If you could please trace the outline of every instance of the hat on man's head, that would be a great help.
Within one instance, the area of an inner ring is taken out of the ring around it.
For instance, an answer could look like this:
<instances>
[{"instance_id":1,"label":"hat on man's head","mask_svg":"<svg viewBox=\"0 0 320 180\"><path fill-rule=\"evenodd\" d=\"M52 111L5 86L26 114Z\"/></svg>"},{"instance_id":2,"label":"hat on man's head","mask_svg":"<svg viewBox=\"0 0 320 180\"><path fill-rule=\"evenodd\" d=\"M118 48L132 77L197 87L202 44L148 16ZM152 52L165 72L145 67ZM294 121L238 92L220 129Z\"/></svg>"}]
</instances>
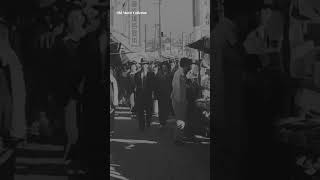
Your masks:
<instances>
[{"instance_id":1,"label":"hat on man's head","mask_svg":"<svg viewBox=\"0 0 320 180\"><path fill-rule=\"evenodd\" d=\"M142 58L141 59L140 64L149 64L149 62Z\"/></svg>"},{"instance_id":2,"label":"hat on man's head","mask_svg":"<svg viewBox=\"0 0 320 180\"><path fill-rule=\"evenodd\" d=\"M164 65L169 66L169 61L164 61L159 64L162 66Z\"/></svg>"},{"instance_id":3,"label":"hat on man's head","mask_svg":"<svg viewBox=\"0 0 320 180\"><path fill-rule=\"evenodd\" d=\"M130 65L134 65L138 63L135 61L129 61L128 64L128 65L132 66Z\"/></svg>"},{"instance_id":4,"label":"hat on man's head","mask_svg":"<svg viewBox=\"0 0 320 180\"><path fill-rule=\"evenodd\" d=\"M162 63L158 60L157 60L155 61L154 62L155 65L160 65Z\"/></svg>"},{"instance_id":5,"label":"hat on man's head","mask_svg":"<svg viewBox=\"0 0 320 180\"><path fill-rule=\"evenodd\" d=\"M180 67L183 67L191 65L193 63L191 59L187 58L182 58L180 61Z\"/></svg>"}]
</instances>

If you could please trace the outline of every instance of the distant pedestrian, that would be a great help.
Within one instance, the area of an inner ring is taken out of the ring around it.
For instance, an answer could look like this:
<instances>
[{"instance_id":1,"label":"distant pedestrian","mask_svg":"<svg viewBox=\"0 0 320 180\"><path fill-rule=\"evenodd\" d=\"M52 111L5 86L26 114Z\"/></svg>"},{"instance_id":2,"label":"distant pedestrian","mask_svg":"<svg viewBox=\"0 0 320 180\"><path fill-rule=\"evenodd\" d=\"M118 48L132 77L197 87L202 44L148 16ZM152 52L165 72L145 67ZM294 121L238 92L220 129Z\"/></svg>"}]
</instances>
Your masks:
<instances>
[{"instance_id":1,"label":"distant pedestrian","mask_svg":"<svg viewBox=\"0 0 320 180\"><path fill-rule=\"evenodd\" d=\"M169 71L170 75L169 73L170 78L170 82L172 85L173 78L175 73L177 69L176 63L173 59L170 63L170 69ZM174 112L173 108L172 101L170 101L170 115L173 115L174 117ZM170 93L172 93L172 86L170 86Z\"/></svg>"},{"instance_id":2,"label":"distant pedestrian","mask_svg":"<svg viewBox=\"0 0 320 180\"><path fill-rule=\"evenodd\" d=\"M168 64L164 63L161 65L161 69L159 72L156 76L158 85L156 90L159 97L158 99L159 107L159 118L160 124L162 127L165 126L169 116L170 108L170 100L171 86L171 81L170 77Z\"/></svg>"},{"instance_id":3,"label":"distant pedestrian","mask_svg":"<svg viewBox=\"0 0 320 180\"><path fill-rule=\"evenodd\" d=\"M159 93L158 91L154 91L153 96L153 113L157 118L159 115L159 103L158 105L159 97ZM151 69L155 76L159 75L159 62L155 61L152 65L152 69ZM155 89L158 85L159 87L159 82L156 80L158 80L156 77L155 81L155 85L154 87Z\"/></svg>"},{"instance_id":4,"label":"distant pedestrian","mask_svg":"<svg viewBox=\"0 0 320 180\"><path fill-rule=\"evenodd\" d=\"M137 74L137 69L136 62L133 62L131 65L129 75L129 84L130 88L129 86L130 103L130 108L131 112L135 114L136 110L135 112L135 79L134 79L136 72Z\"/></svg>"},{"instance_id":5,"label":"distant pedestrian","mask_svg":"<svg viewBox=\"0 0 320 180\"><path fill-rule=\"evenodd\" d=\"M118 86L117 81L114 76L113 68L111 66L110 71L110 134L111 136L114 132L115 120L115 110L118 105Z\"/></svg>"}]
</instances>

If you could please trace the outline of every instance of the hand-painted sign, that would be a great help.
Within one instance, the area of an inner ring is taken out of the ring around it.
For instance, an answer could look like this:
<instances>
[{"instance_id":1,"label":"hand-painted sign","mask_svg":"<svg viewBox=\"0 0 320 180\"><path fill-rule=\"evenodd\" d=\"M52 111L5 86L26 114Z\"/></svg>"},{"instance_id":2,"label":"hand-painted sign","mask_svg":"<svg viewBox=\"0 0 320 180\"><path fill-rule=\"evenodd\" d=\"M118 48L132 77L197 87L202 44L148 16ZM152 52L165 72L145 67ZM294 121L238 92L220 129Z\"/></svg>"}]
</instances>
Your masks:
<instances>
[{"instance_id":1,"label":"hand-painted sign","mask_svg":"<svg viewBox=\"0 0 320 180\"><path fill-rule=\"evenodd\" d=\"M140 21L139 23L140 18L139 15L132 13L134 14L130 15L130 32L131 30L130 37L130 42L131 46L139 46L140 39L139 35L140 35L139 29ZM131 12L135 12L139 11L139 0L131 0L130 3L130 10Z\"/></svg>"}]
</instances>

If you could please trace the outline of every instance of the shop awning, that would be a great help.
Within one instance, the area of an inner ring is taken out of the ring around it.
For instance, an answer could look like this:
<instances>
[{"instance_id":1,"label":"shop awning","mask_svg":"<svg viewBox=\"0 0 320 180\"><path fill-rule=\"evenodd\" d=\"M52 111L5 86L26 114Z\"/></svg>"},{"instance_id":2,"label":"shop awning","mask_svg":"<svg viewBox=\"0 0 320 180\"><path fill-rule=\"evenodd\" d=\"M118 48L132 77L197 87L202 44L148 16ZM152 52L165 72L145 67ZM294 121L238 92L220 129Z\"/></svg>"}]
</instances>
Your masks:
<instances>
[{"instance_id":1,"label":"shop awning","mask_svg":"<svg viewBox=\"0 0 320 180\"><path fill-rule=\"evenodd\" d=\"M212 53L210 51L210 38L206 36L204 37L203 37L200 39L194 42L187 45L187 47L188 47L199 50L200 51L210 54L208 53Z\"/></svg>"},{"instance_id":2,"label":"shop awning","mask_svg":"<svg viewBox=\"0 0 320 180\"><path fill-rule=\"evenodd\" d=\"M122 61L120 55L120 49L121 43L117 42L112 39L110 39L109 46L110 54L109 58L110 56L110 65L113 66L118 66L122 64Z\"/></svg>"},{"instance_id":3,"label":"shop awning","mask_svg":"<svg viewBox=\"0 0 320 180\"><path fill-rule=\"evenodd\" d=\"M122 34L117 32L113 30L112 29L110 36L113 41L121 43L122 47L122 51L123 50L127 52L136 52L138 51L134 48L132 48L128 42L128 38L123 35Z\"/></svg>"},{"instance_id":4,"label":"shop awning","mask_svg":"<svg viewBox=\"0 0 320 180\"><path fill-rule=\"evenodd\" d=\"M118 54L121 59L121 63L123 64L134 61L139 63L142 57L143 58L147 59L147 56L143 49L139 47L131 47L128 42L128 40L126 37L119 33L113 30L110 35L111 39L113 42L117 42L121 44L120 49L117 53L116 51L115 54Z\"/></svg>"}]
</instances>

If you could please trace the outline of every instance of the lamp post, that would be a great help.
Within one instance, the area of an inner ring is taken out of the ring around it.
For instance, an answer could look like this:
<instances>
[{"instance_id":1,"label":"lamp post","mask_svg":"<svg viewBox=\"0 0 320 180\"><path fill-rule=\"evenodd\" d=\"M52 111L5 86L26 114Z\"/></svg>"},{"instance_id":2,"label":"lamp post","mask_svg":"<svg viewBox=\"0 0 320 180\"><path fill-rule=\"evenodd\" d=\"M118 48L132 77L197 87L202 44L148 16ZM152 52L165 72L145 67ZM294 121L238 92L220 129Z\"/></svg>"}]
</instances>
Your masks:
<instances>
[{"instance_id":1,"label":"lamp post","mask_svg":"<svg viewBox=\"0 0 320 180\"><path fill-rule=\"evenodd\" d=\"M159 47L160 45L159 50L159 58L161 58L161 52L162 48L161 39L161 31L162 33L161 28L161 0L159 0L159 7L158 5L159 9L159 33L158 31L159 39Z\"/></svg>"}]
</instances>

